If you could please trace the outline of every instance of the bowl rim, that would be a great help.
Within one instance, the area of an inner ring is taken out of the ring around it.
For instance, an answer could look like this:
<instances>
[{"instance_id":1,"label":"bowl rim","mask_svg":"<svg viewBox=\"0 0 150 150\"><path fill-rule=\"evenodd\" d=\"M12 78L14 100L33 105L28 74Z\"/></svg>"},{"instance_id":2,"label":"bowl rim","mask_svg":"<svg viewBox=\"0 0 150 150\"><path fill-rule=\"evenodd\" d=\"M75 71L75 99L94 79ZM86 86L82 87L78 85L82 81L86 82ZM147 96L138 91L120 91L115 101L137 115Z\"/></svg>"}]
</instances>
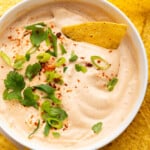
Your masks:
<instances>
[{"instance_id":1,"label":"bowl rim","mask_svg":"<svg viewBox=\"0 0 150 150\"><path fill-rule=\"evenodd\" d=\"M138 48L140 49L142 56L140 56L144 59L142 59L143 63L144 76L143 83L141 83L142 90L141 88L140 94L136 102L134 107L128 116L122 124L122 126L118 126L120 127L108 137L110 138L103 139L101 143L99 142L97 142L87 147L81 148L82 150L86 150L102 148L103 147L111 142L124 132L125 130L130 124L133 120L137 114L141 106L143 101L144 101L144 97L146 92L148 81L148 63L147 59L146 52L145 48L139 33L134 25L126 15L118 8L107 0L95 0L95 3L100 3L105 6L109 9L112 10L118 14L130 27L133 33L132 33L138 42ZM2 130L3 134L5 134L8 138L16 143L16 142L29 148L38 150L39 147L35 145L28 144L23 141L20 139L16 139L14 135L9 131L5 129L4 128L4 124L3 126L1 120L0 123L0 127ZM0 19L0 24L6 18L17 9L26 4L31 2L33 0L23 0L14 6L4 13L4 14ZM90 0L82 0L80 1L86 2L90 2ZM51 2L51 0L48 1Z\"/></svg>"}]
</instances>

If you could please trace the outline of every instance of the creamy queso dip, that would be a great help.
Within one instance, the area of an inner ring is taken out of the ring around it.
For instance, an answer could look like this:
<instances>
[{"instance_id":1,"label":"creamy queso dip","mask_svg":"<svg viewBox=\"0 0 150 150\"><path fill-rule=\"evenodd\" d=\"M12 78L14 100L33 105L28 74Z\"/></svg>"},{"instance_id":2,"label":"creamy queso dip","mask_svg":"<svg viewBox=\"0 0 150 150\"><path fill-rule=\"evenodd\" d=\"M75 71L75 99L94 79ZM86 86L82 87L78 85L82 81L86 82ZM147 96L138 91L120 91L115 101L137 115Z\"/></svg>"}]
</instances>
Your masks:
<instances>
[{"instance_id":1,"label":"creamy queso dip","mask_svg":"<svg viewBox=\"0 0 150 150\"><path fill-rule=\"evenodd\" d=\"M59 87L60 88L59 92L61 96L62 104L63 109L67 112L68 116L66 123L66 127L59 130L61 136L58 138L53 137L51 133L47 138L43 134L44 123L41 123L37 132L29 140L28 136L35 128L35 123L40 117L40 111L32 107L25 107L16 101L11 101L3 100L3 92L5 88L4 84L4 80L9 72L14 69L5 64L5 62L0 58L0 86L1 84L0 93L0 118L4 123L7 129L15 135L16 139L20 139L32 145L39 145L39 148L46 149L52 148L65 149L78 149L80 148L102 140L106 138L115 131L128 116L137 98L137 93L139 89L139 73L137 60L134 55L134 50L130 41L127 36L125 36L118 49L114 50L108 49L82 42L75 42L66 37L61 32L61 37L57 40L63 42L67 52L64 56L68 60L73 50L78 57L77 61L72 63L67 62L68 68L63 75L64 84ZM68 3L55 3L43 6L26 14L9 26L0 36L0 50L4 51L14 61L16 54L24 55L31 46L31 43L29 38L29 34L25 35L25 31L24 27L28 25L40 22L44 22L50 27L55 34L60 33L63 26L87 22L90 21L113 21L111 17L97 7L76 2ZM106 60L111 64L110 68L106 70L98 70L93 67L86 65L87 73L77 72L74 68L75 63L80 63L85 64L90 61L92 55L100 56ZM38 50L32 56L29 62L26 63L20 73L24 74L27 65L35 63L37 54L43 51L46 45L42 44ZM31 81L26 81L27 86L33 86L39 83L45 83L45 78L43 74L37 76ZM107 81L114 77L118 77L118 82L113 91L109 92L106 88ZM103 123L102 129L99 134L94 134L91 129L92 125L100 121ZM59 53L58 57L62 55ZM60 71L62 67L57 70Z\"/></svg>"}]
</instances>

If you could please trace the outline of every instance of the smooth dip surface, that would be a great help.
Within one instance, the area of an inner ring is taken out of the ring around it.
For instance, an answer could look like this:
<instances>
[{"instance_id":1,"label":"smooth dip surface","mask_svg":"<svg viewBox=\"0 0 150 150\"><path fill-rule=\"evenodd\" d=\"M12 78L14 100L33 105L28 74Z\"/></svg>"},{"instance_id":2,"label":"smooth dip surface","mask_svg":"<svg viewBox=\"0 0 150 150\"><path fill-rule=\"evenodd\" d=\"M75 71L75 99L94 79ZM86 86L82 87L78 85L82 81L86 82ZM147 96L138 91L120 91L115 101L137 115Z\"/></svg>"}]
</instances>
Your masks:
<instances>
[{"instance_id":1,"label":"smooth dip surface","mask_svg":"<svg viewBox=\"0 0 150 150\"><path fill-rule=\"evenodd\" d=\"M67 71L63 74L64 84L59 87L60 88L59 92L61 96L63 108L67 112L68 116L66 123L66 128L60 129L59 132L62 135L58 138L54 138L51 133L47 138L43 134L44 123L41 124L39 129L30 140L27 136L33 131L35 127L35 123L40 117L40 111L32 107L25 107L18 103L18 101L7 101L2 99L3 92L5 88L4 84L4 80L9 72L14 69L5 64L5 62L0 58L0 86L1 84L0 93L0 118L4 123L7 129L11 131L17 139L21 139L27 143L39 145L39 148L46 149L52 148L65 149L78 149L85 146L90 145L98 141L100 142L114 132L128 116L137 98L140 84L139 81L139 76L138 63L136 58L134 55L134 50L130 41L126 35L117 50L107 49L83 42L76 42L69 39L62 34L59 41L63 41L64 45L68 52L63 56L68 60L73 50L78 57L78 60L74 63L67 62L68 67ZM53 3L36 9L23 16L8 27L0 36L0 50L5 52L14 61L16 54L24 55L31 46L31 43L29 39L29 35L25 35L25 31L24 27L28 25L40 22L46 23L52 30L55 33L61 32L61 28L64 26L92 21L112 21L112 18L100 9L94 6L84 4L77 2L64 3ZM92 55L100 56L106 60L111 64L110 68L104 71L95 69L94 67L87 67L87 73L77 72L74 68L75 63L81 63L85 64L90 61ZM109 92L106 88L106 82L114 77L118 77L118 82L113 91ZM32 86L38 83L45 83L45 76L42 74L35 77L31 82L27 81L27 86ZM102 131L98 134L94 134L91 127L100 120L103 124ZM24 68L29 64L35 63L37 54L43 51L45 45L43 44L38 51L33 54L31 60L25 64ZM26 71L24 69L19 72L22 74ZM60 67L58 71L62 71Z\"/></svg>"}]
</instances>

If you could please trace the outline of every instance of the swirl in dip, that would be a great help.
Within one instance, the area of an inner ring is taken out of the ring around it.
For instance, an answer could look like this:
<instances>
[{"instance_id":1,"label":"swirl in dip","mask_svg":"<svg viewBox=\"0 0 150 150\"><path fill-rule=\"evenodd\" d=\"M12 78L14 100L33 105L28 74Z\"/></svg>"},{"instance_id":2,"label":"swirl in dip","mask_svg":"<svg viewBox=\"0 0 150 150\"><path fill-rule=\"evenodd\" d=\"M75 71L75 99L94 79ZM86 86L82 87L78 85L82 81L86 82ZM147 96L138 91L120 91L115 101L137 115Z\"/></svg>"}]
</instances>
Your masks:
<instances>
[{"instance_id":1,"label":"swirl in dip","mask_svg":"<svg viewBox=\"0 0 150 150\"><path fill-rule=\"evenodd\" d=\"M139 72L137 58L129 38L126 35L120 44L119 48L115 50L102 48L98 46L83 42L77 42L70 39L63 35L61 32L62 27L91 21L110 21L115 22L112 18L102 10L94 6L77 2L55 2L55 3L35 9L18 19L5 30L0 36L0 50L6 53L10 57L12 61L15 61L17 55L25 55L28 49L32 48L32 44L30 40L31 32L25 30L25 27L37 23L42 22L52 29L53 33L57 36L58 54L57 58L52 56L47 64L40 63L42 67L40 72L31 80L28 80L25 76L26 87L30 87L42 84L47 84L46 80L45 73L55 61L63 56L66 60L65 65L55 68L58 73L62 75L63 83L61 84L52 84L53 88L57 89L56 94L57 98L61 99L61 107L68 115L67 119L63 122L63 127L59 129L52 128L48 136L44 136L43 132L45 124L41 117L41 109L36 109L33 107L27 107L22 105L16 100L3 100L3 94L5 87L4 81L6 78L8 73L14 69L8 65L0 58L0 86L0 118L17 138L23 139L27 143L39 145L44 149L78 149L85 145L91 144L106 138L119 127L124 120L129 114L137 98L137 93L139 89ZM24 76L26 69L29 64L33 64L37 62L37 55L47 50L47 45L43 41L39 48L31 56L30 60L23 64L23 69L18 70L19 74ZM91 62L91 56L99 56L106 60L111 66L105 70L98 70ZM109 91L107 88L108 81L116 77L118 81L113 90ZM98 122L102 122L102 129L99 134L95 134L92 129L92 126ZM75 68L75 64L81 64L86 67L87 72L77 71ZM38 102L39 108L45 99L43 97L41 91L37 90L35 92L40 95ZM32 136L32 138L28 138L29 134L37 127L38 121L40 119L40 126L36 132ZM78 57L77 61L72 62L68 61L73 53ZM67 51L67 52L62 55L59 45L61 42ZM59 132L60 136L58 139L50 133L55 131ZM67 69L64 71L64 66Z\"/></svg>"}]
</instances>

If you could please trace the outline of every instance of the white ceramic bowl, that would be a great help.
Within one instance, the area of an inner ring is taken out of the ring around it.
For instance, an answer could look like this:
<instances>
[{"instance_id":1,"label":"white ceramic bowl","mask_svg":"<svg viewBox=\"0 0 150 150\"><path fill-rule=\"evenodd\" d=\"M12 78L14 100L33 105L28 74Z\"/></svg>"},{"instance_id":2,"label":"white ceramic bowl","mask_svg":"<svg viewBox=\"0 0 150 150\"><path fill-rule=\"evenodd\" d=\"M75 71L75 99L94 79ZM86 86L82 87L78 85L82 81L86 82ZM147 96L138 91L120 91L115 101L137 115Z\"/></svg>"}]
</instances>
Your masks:
<instances>
[{"instance_id":1,"label":"white ceramic bowl","mask_svg":"<svg viewBox=\"0 0 150 150\"><path fill-rule=\"evenodd\" d=\"M100 148L104 146L109 143L121 134L128 126L132 121L137 113L142 103L146 91L148 75L148 71L147 60L143 43L137 31L134 26L128 18L117 8L106 0L78 0L80 1L87 2L98 6L104 10L109 14L116 20L119 22L124 23L128 25L128 34L135 48L136 52L138 56L140 66L140 79L141 83L139 96L134 106L132 111L119 128L107 138L90 146L81 148L83 150L88 150ZM62 1L60 0L25 0L20 3L5 13L0 19L0 33L10 24L15 20L33 8L40 6L40 5L55 1ZM21 144L32 149L39 150L43 149L41 148L37 145L31 145L26 143L22 140L18 139L12 134L10 130L6 129L2 121L0 119L0 126L2 130L3 134L5 134L8 138L13 140L15 143L19 143L18 146Z\"/></svg>"}]
</instances>

